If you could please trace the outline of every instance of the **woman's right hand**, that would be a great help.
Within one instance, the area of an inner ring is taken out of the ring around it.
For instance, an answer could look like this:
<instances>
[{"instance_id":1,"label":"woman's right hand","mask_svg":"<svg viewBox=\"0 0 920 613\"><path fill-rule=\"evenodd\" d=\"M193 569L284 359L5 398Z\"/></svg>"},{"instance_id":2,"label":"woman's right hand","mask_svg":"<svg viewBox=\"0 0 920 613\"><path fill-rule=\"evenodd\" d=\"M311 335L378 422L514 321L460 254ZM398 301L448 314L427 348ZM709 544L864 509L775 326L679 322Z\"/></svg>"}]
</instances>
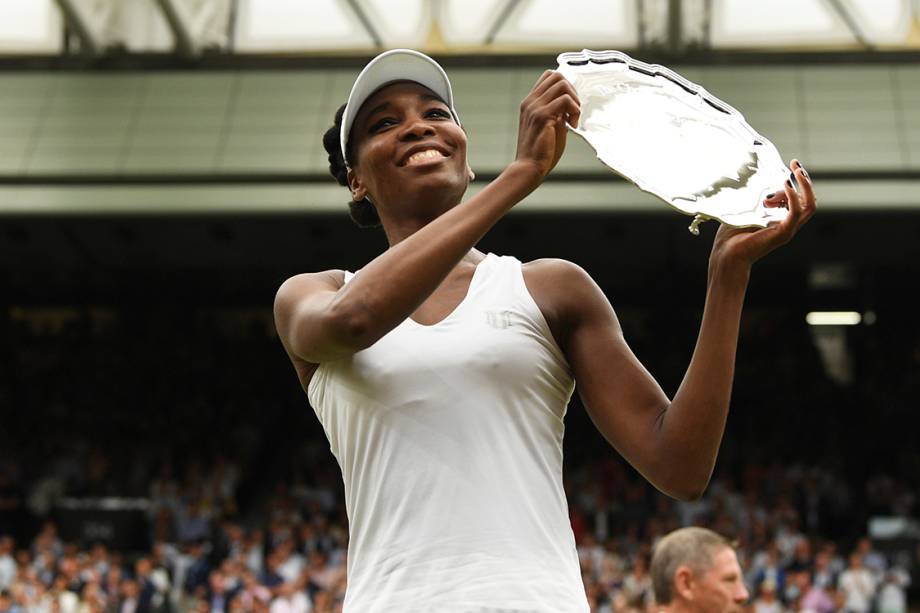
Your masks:
<instances>
[{"instance_id":1,"label":"woman's right hand","mask_svg":"<svg viewBox=\"0 0 920 613\"><path fill-rule=\"evenodd\" d=\"M532 170L537 183L541 182L556 165L564 152L567 132L566 123L576 127L580 116L580 102L573 85L558 72L547 70L540 77L530 93L521 103L517 148L515 163L524 165Z\"/></svg>"}]
</instances>

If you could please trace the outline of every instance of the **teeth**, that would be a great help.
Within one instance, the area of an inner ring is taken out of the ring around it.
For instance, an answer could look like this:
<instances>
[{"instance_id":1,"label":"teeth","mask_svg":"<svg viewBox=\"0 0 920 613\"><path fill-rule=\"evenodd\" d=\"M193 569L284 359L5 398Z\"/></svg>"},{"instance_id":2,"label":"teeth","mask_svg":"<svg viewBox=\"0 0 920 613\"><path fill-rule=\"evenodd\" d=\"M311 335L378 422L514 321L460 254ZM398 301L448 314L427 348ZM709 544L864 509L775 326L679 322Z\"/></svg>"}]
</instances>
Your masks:
<instances>
[{"instance_id":1,"label":"teeth","mask_svg":"<svg viewBox=\"0 0 920 613\"><path fill-rule=\"evenodd\" d=\"M414 154L408 158L406 163L410 164L430 159L445 157L442 153L434 149L430 149L421 151Z\"/></svg>"}]
</instances>

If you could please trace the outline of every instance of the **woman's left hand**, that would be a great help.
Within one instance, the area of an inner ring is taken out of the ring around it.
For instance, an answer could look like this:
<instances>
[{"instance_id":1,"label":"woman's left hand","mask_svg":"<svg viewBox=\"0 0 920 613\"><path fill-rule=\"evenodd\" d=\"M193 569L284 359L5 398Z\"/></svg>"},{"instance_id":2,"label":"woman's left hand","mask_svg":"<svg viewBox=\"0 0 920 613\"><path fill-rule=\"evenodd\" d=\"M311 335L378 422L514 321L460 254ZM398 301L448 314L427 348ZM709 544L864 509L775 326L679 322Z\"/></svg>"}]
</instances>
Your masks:
<instances>
[{"instance_id":1,"label":"woman's left hand","mask_svg":"<svg viewBox=\"0 0 920 613\"><path fill-rule=\"evenodd\" d=\"M780 246L789 242L798 231L816 212L816 199L811 179L798 160L792 159L791 166L801 191L797 192L788 178L782 189L763 202L769 207L788 207L788 213L783 221L770 223L766 228L755 229L747 228L735 228L722 224L717 232L710 257L710 265L721 265L738 266L750 268L755 262Z\"/></svg>"}]
</instances>

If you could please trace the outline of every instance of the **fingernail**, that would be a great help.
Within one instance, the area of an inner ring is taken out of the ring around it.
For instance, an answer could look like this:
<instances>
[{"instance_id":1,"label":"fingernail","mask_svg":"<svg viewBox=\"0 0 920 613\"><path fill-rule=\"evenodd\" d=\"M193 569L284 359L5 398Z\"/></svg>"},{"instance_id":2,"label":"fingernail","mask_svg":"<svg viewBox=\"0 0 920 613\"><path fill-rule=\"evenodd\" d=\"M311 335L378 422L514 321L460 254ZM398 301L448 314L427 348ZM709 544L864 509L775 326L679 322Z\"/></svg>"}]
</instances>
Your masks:
<instances>
[{"instance_id":1,"label":"fingernail","mask_svg":"<svg viewBox=\"0 0 920 613\"><path fill-rule=\"evenodd\" d=\"M775 192L774 192L766 195L766 199L770 199L774 197L775 196Z\"/></svg>"},{"instance_id":2,"label":"fingernail","mask_svg":"<svg viewBox=\"0 0 920 613\"><path fill-rule=\"evenodd\" d=\"M791 180L787 179L786 182L787 186L791 188L793 188L793 184Z\"/></svg>"}]
</instances>

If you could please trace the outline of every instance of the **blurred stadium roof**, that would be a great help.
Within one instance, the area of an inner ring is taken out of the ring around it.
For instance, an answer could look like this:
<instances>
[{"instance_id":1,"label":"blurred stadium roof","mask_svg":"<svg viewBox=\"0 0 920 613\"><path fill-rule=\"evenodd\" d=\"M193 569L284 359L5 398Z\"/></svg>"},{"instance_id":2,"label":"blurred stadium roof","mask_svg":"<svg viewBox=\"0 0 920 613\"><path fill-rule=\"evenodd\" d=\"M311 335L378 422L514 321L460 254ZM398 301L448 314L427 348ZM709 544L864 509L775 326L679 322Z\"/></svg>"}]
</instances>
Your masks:
<instances>
[{"instance_id":1,"label":"blurred stadium roof","mask_svg":"<svg viewBox=\"0 0 920 613\"><path fill-rule=\"evenodd\" d=\"M562 48L658 49L674 54L695 50L730 51L920 51L920 0L568 0L564 3L551 0L4 0L0 4L0 55L9 57L72 54L97 58L115 50L142 54L177 53L191 58L208 51L248 55L368 55L379 49L406 46L441 54L516 55L555 52Z\"/></svg>"}]
</instances>

